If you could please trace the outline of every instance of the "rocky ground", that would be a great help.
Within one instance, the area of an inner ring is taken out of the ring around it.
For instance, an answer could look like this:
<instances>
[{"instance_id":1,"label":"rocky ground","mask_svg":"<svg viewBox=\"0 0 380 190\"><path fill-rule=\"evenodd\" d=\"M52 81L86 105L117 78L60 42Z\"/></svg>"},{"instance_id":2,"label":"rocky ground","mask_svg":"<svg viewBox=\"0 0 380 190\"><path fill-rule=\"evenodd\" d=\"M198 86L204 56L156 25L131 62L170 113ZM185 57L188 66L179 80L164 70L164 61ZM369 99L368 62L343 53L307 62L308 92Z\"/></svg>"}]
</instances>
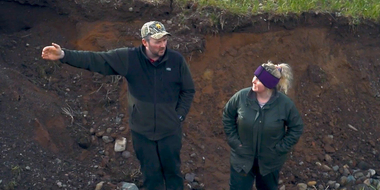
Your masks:
<instances>
[{"instance_id":1,"label":"rocky ground","mask_svg":"<svg viewBox=\"0 0 380 190\"><path fill-rule=\"evenodd\" d=\"M274 17L270 15L248 16L236 16L210 8L200 9L196 3L181 7L169 2L153 3L143 1L95 0L54 1L50 0L0 0L0 156L0 189L121 189L129 183L134 183L141 188L141 174L132 148L126 112L126 92L125 79L115 76L104 76L68 66L60 63L41 60L40 55L43 47L55 42L66 48L102 51L125 46L140 45L139 30L143 23L150 20L160 20L174 36L170 40L170 47L179 51L186 57L194 78L197 92L190 113L184 124L182 159L182 169L186 179L186 189L228 190L229 170L229 150L221 122L222 107L236 91L250 85L253 71L259 64L268 61L289 63L294 68L295 80L289 96L293 99L302 115L305 123L305 131L281 172L280 189L379 189L380 155L380 62L378 56L380 48L379 25L365 20L361 25L350 25L350 20L330 14L318 14L310 13L285 17ZM126 151L114 151L115 140L126 138Z\"/></svg>"}]
</instances>

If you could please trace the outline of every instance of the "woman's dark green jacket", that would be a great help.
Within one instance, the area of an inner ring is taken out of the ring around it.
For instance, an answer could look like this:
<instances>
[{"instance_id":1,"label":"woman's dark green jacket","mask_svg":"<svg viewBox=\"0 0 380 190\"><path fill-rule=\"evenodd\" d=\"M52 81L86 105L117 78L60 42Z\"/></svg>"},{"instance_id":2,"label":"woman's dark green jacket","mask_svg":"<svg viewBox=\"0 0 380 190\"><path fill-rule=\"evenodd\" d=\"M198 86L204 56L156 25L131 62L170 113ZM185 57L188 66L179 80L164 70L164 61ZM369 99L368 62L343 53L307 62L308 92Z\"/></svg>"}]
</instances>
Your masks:
<instances>
[{"instance_id":1,"label":"woman's dark green jacket","mask_svg":"<svg viewBox=\"0 0 380 190\"><path fill-rule=\"evenodd\" d=\"M231 148L231 165L238 173L243 170L247 173L252 169L255 157L257 158L261 175L265 175L281 168L287 158L287 154L298 141L303 131L303 121L292 100L281 92L275 91L269 101L261 108L258 103L255 92L250 87L241 90L234 95L227 103L223 112L223 121L224 129L228 139L228 143Z\"/></svg>"}]
</instances>

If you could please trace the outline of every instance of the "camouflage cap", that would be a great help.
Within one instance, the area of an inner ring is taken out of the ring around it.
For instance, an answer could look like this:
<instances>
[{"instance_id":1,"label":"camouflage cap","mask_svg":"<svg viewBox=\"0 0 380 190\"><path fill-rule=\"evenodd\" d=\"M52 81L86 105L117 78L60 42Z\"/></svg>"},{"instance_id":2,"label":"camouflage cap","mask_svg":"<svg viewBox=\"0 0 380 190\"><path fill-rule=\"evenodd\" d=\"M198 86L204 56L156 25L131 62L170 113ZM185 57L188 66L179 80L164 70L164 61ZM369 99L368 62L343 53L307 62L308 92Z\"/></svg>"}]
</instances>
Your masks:
<instances>
[{"instance_id":1,"label":"camouflage cap","mask_svg":"<svg viewBox=\"0 0 380 190\"><path fill-rule=\"evenodd\" d=\"M149 35L154 39L159 39L166 35L171 35L171 34L167 32L164 26L161 22L155 21L151 21L144 24L141 29L141 37L144 38Z\"/></svg>"}]
</instances>

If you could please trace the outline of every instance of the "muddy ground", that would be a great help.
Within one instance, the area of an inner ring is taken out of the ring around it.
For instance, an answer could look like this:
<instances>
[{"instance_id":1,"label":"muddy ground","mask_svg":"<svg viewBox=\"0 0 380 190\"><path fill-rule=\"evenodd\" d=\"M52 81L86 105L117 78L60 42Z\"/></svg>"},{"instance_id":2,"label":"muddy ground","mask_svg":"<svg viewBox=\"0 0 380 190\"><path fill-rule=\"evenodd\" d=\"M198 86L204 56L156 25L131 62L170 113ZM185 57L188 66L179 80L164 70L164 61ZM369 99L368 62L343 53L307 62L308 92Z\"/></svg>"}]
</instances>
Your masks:
<instances>
[{"instance_id":1,"label":"muddy ground","mask_svg":"<svg viewBox=\"0 0 380 190\"><path fill-rule=\"evenodd\" d=\"M190 4L182 8L168 1L161 4L138 1L102 0L98 1L78 0L59 1L47 0L22 0L8 1L0 0L0 189L94 189L99 182L104 181L103 189L116 189L121 182L133 182L141 186L139 166L132 149L126 106L126 80L116 76L103 76L56 62L41 60L40 55L43 47L54 42L65 48L102 51L125 46L136 46L140 44L139 29L148 20L160 20L173 35L168 46L181 52L186 57L194 78L197 92L190 112L183 126L182 170L184 174L195 174L195 180L203 189L216 190L228 189L229 171L229 148L226 142L221 121L222 108L228 99L239 89L250 86L253 72L258 65L269 60L276 63L285 62L293 66L295 77L294 85L289 94L301 112L305 123L305 131L281 172L281 185L288 189L296 189L297 184L315 180L320 187L326 188L329 180L339 181L340 172L329 170L318 165L348 167L353 170L373 168L380 173L380 63L378 53L380 49L379 25L366 20L359 25L350 25L350 19L337 17L333 14L318 14L310 13L285 17L275 17L270 15L248 16L234 16L211 8L199 9L196 4ZM132 155L128 158L113 150L114 143L105 143L101 138L106 135L114 138L127 137L127 149ZM196 183L189 183L195 188Z\"/></svg>"}]
</instances>

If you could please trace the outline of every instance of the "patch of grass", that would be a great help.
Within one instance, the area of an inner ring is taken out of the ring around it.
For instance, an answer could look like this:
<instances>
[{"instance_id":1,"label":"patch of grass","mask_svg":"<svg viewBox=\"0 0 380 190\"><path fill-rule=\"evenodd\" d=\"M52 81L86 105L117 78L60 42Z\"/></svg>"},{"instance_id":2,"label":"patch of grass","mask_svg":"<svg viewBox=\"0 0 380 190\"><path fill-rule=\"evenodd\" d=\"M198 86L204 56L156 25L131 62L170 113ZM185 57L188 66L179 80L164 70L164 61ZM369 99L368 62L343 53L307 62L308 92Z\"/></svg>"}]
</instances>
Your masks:
<instances>
[{"instance_id":1,"label":"patch of grass","mask_svg":"<svg viewBox=\"0 0 380 190\"><path fill-rule=\"evenodd\" d=\"M20 167L21 166L16 165L18 166L12 166L11 171L14 176L19 176L21 174L22 170Z\"/></svg>"},{"instance_id":2,"label":"patch of grass","mask_svg":"<svg viewBox=\"0 0 380 190\"><path fill-rule=\"evenodd\" d=\"M134 169L130 172L130 176L129 176L131 180L135 181L134 182L138 180L138 179L142 174L140 168L140 167L136 169Z\"/></svg>"},{"instance_id":3,"label":"patch of grass","mask_svg":"<svg viewBox=\"0 0 380 190\"><path fill-rule=\"evenodd\" d=\"M67 104L67 107L61 108L64 114L69 116L71 119L71 124L73 124L74 120L74 112L72 108Z\"/></svg>"},{"instance_id":4,"label":"patch of grass","mask_svg":"<svg viewBox=\"0 0 380 190\"><path fill-rule=\"evenodd\" d=\"M189 0L192 2L199 5L200 7L204 7L208 6L220 8L236 14L250 14L254 15L266 13L277 15L300 14L304 12L328 13L332 13L338 16L342 16L352 18L353 22L352 24L357 24L360 19L365 19L372 20L376 22L380 21L380 4L379 0ZM187 4L188 0L175 0L179 4Z\"/></svg>"},{"instance_id":5,"label":"patch of grass","mask_svg":"<svg viewBox=\"0 0 380 190\"><path fill-rule=\"evenodd\" d=\"M11 181L4 187L5 189L6 190L13 190L16 189L14 188L18 186L17 185L16 181Z\"/></svg>"}]
</instances>

